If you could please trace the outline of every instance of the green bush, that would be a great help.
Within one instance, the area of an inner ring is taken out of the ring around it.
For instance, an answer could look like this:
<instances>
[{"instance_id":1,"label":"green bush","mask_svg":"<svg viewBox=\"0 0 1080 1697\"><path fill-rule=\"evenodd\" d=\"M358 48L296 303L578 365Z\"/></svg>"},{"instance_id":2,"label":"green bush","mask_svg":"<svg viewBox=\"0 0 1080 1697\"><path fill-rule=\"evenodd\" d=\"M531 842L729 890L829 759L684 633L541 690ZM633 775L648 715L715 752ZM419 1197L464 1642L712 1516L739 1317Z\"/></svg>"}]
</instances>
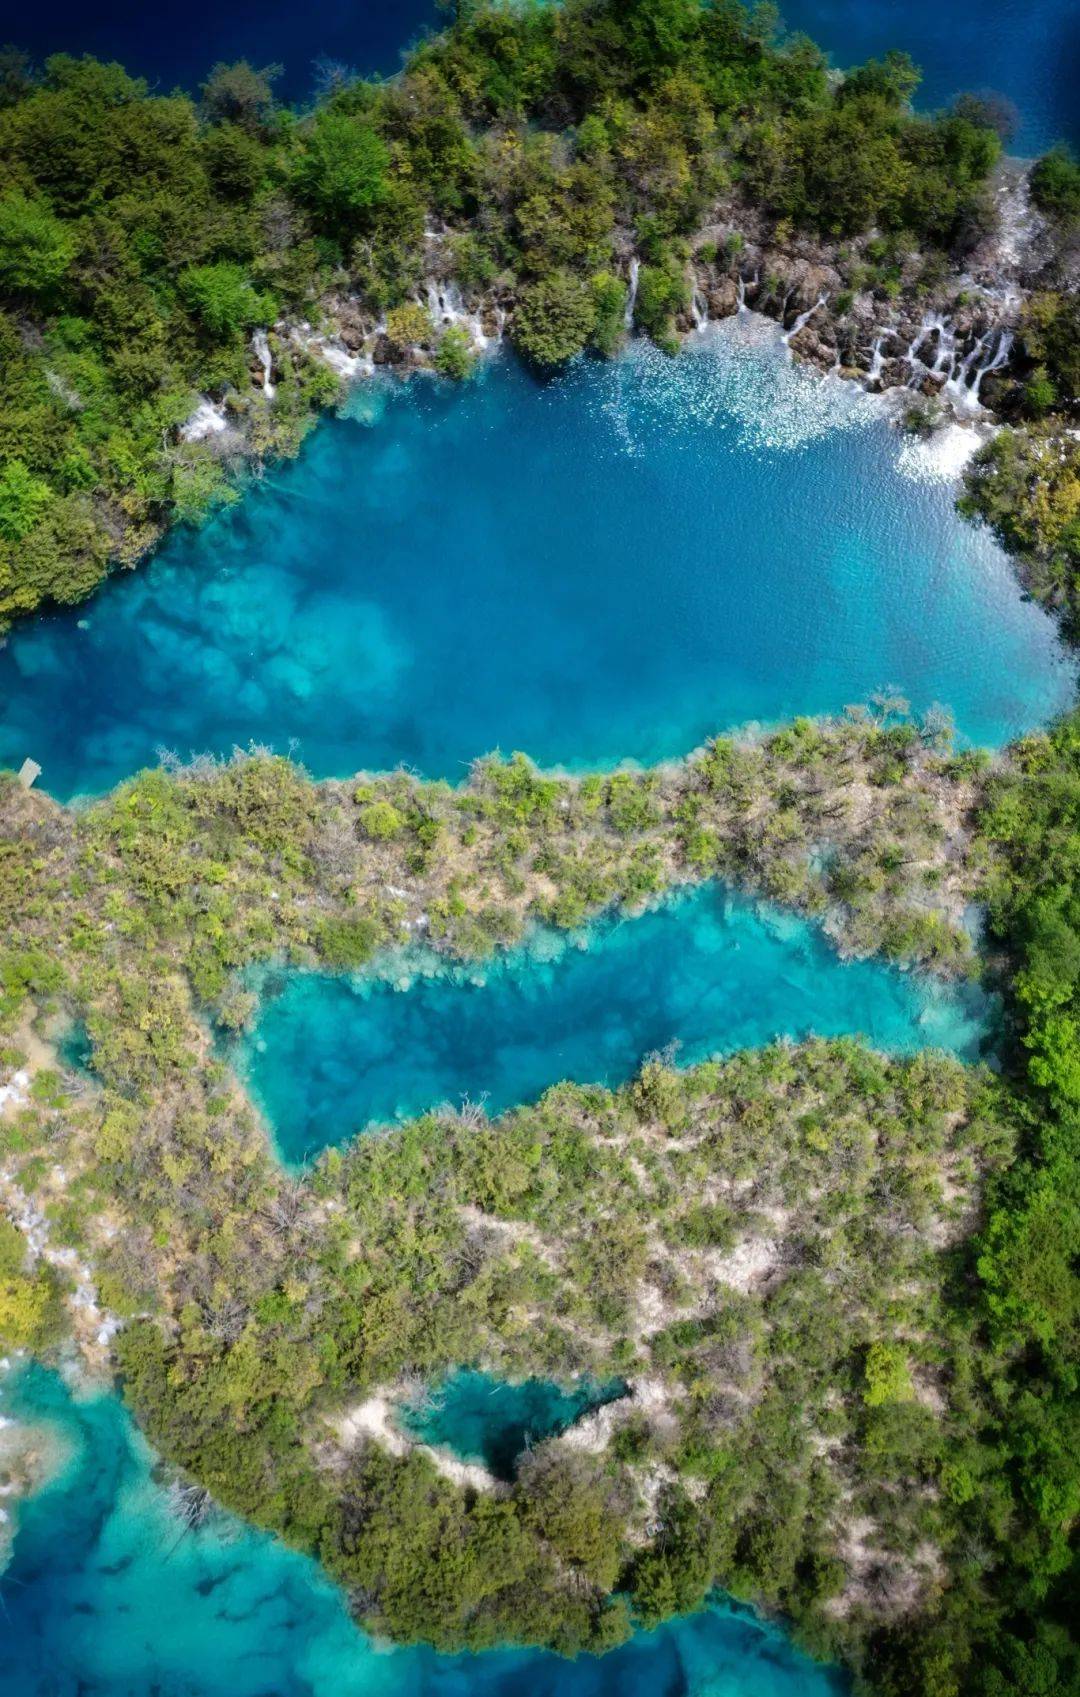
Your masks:
<instances>
[{"instance_id":1,"label":"green bush","mask_svg":"<svg viewBox=\"0 0 1080 1697\"><path fill-rule=\"evenodd\" d=\"M46 513L53 499L52 491L43 479L33 476L21 460L13 459L0 467L0 537L12 542L20 542Z\"/></svg>"},{"instance_id":2,"label":"green bush","mask_svg":"<svg viewBox=\"0 0 1080 1697\"><path fill-rule=\"evenodd\" d=\"M347 230L358 228L388 194L387 174L391 156L383 140L365 120L332 110L319 112L303 137L291 178L299 200L313 211L326 229L340 226Z\"/></svg>"},{"instance_id":3,"label":"green bush","mask_svg":"<svg viewBox=\"0 0 1080 1697\"><path fill-rule=\"evenodd\" d=\"M361 826L365 834L373 841L388 841L400 834L405 826L405 819L398 809L390 802L381 800L372 802L361 809L359 817Z\"/></svg>"},{"instance_id":4,"label":"green bush","mask_svg":"<svg viewBox=\"0 0 1080 1697\"><path fill-rule=\"evenodd\" d=\"M190 267L180 274L177 285L181 297L213 337L220 339L232 338L255 325L269 323L276 314L275 304L271 295L259 293L242 267L231 262L219 262L214 264Z\"/></svg>"},{"instance_id":5,"label":"green bush","mask_svg":"<svg viewBox=\"0 0 1080 1697\"><path fill-rule=\"evenodd\" d=\"M10 190L0 197L0 289L17 294L44 295L55 289L68 271L76 250L76 240L70 229L54 215L45 199L28 196L19 190Z\"/></svg>"},{"instance_id":6,"label":"green bush","mask_svg":"<svg viewBox=\"0 0 1080 1697\"><path fill-rule=\"evenodd\" d=\"M1032 198L1041 209L1069 226L1080 220L1080 165L1066 148L1058 147L1040 158L1032 169L1030 179Z\"/></svg>"},{"instance_id":7,"label":"green bush","mask_svg":"<svg viewBox=\"0 0 1080 1697\"><path fill-rule=\"evenodd\" d=\"M515 345L526 358L538 366L549 368L564 364L587 346L597 322L597 310L593 293L586 281L560 270L522 288L512 321L512 334Z\"/></svg>"}]
</instances>

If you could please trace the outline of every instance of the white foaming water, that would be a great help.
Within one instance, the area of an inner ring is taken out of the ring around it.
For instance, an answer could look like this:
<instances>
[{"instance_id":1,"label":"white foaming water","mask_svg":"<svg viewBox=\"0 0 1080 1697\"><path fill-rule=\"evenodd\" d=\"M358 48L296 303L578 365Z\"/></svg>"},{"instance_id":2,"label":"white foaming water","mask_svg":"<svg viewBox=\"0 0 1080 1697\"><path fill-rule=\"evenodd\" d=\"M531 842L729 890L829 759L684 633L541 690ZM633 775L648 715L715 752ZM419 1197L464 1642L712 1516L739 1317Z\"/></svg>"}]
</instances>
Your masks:
<instances>
[{"instance_id":1,"label":"white foaming water","mask_svg":"<svg viewBox=\"0 0 1080 1697\"><path fill-rule=\"evenodd\" d=\"M926 438L906 437L897 457L897 468L905 477L920 482L950 482L958 480L973 455L987 438L975 426L949 423Z\"/></svg>"},{"instance_id":2,"label":"white foaming water","mask_svg":"<svg viewBox=\"0 0 1080 1697\"><path fill-rule=\"evenodd\" d=\"M624 323L627 331L632 330L638 289L639 271L640 267L638 258L634 256L629 263L629 281L627 298L624 315Z\"/></svg>"},{"instance_id":3,"label":"white foaming water","mask_svg":"<svg viewBox=\"0 0 1080 1697\"><path fill-rule=\"evenodd\" d=\"M225 412L224 403L216 403L204 397L185 423L180 428L180 436L182 440L191 442L204 439L209 436L222 433L226 430Z\"/></svg>"},{"instance_id":4,"label":"white foaming water","mask_svg":"<svg viewBox=\"0 0 1080 1697\"><path fill-rule=\"evenodd\" d=\"M611 366L610 384L603 387L600 404L612 422L624 453L635 454L645 451L648 440L641 428L659 416L667 427L735 429L741 446L752 452L796 451L833 431L858 428L882 416L882 404L857 385L792 362L778 326L757 314L738 314L705 331L672 359L643 339L635 341L625 355ZM635 387L631 398L624 389L627 381Z\"/></svg>"},{"instance_id":5,"label":"white foaming water","mask_svg":"<svg viewBox=\"0 0 1080 1697\"><path fill-rule=\"evenodd\" d=\"M827 303L828 294L823 294L812 306L798 315L790 329L784 333L782 339L785 345L789 344L793 337L801 331L817 311Z\"/></svg>"},{"instance_id":6,"label":"white foaming water","mask_svg":"<svg viewBox=\"0 0 1080 1697\"><path fill-rule=\"evenodd\" d=\"M478 314L467 311L458 285L452 281L439 283L430 279L425 287L428 309L436 328L459 328L467 334L472 350L480 354L489 347L489 339L484 330Z\"/></svg>"},{"instance_id":7,"label":"white foaming water","mask_svg":"<svg viewBox=\"0 0 1080 1697\"><path fill-rule=\"evenodd\" d=\"M266 331L260 328L254 334L252 340L252 348L262 368L263 374L262 390L267 399L272 399L276 392L275 387L271 380L272 366L272 358Z\"/></svg>"},{"instance_id":8,"label":"white foaming water","mask_svg":"<svg viewBox=\"0 0 1080 1697\"><path fill-rule=\"evenodd\" d=\"M348 382L361 376L371 376L374 372L374 365L369 355L353 355L340 343L323 335L315 333L308 322L303 321L289 328L288 333L291 340L304 349L320 356L343 381Z\"/></svg>"}]
</instances>

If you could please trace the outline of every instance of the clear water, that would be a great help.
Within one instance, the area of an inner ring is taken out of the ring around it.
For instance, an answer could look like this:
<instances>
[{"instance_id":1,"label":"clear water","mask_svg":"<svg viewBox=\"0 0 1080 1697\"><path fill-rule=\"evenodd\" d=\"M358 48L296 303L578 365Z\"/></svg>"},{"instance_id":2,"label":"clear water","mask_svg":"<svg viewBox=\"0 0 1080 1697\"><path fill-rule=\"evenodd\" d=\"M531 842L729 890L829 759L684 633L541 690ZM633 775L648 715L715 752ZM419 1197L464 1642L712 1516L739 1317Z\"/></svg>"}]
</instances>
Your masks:
<instances>
[{"instance_id":1,"label":"clear water","mask_svg":"<svg viewBox=\"0 0 1080 1697\"><path fill-rule=\"evenodd\" d=\"M71 1458L62 1475L22 1509L12 1562L0 1576L0 1689L6 1697L230 1697L800 1697L841 1697L842 1680L797 1655L778 1630L732 1608L718 1607L646 1635L606 1657L567 1661L521 1649L449 1658L418 1647L387 1651L366 1640L350 1623L341 1597L312 1563L221 1515L199 1531L182 1536L153 1477L152 1457L115 1398L74 1401L57 1375L33 1369L0 1379L0 1413L58 1426Z\"/></svg>"},{"instance_id":2,"label":"clear water","mask_svg":"<svg viewBox=\"0 0 1080 1697\"><path fill-rule=\"evenodd\" d=\"M61 1035L56 1045L57 1057L64 1066L75 1071L86 1073L91 1072L92 1052L92 1045L87 1028L82 1022L76 1021L67 1027Z\"/></svg>"},{"instance_id":3,"label":"clear water","mask_svg":"<svg viewBox=\"0 0 1080 1697\"><path fill-rule=\"evenodd\" d=\"M236 1059L286 1161L296 1163L374 1123L410 1117L443 1103L482 1099L491 1114L532 1099L563 1078L614 1085L630 1077L644 1056L675 1042L682 1064L768 1042L777 1036L862 1034L878 1048L897 1052L935 1046L972 1059L986 1038L993 1007L975 986L948 987L875 961L842 962L815 927L795 917L707 886L637 918L599 923L571 941L542 934L533 950L518 950L485 967L447 972L433 962L396 981L375 977L339 978L297 973L281 975L282 992L266 1001L253 1033L243 1040Z\"/></svg>"},{"instance_id":4,"label":"clear water","mask_svg":"<svg viewBox=\"0 0 1080 1697\"><path fill-rule=\"evenodd\" d=\"M148 569L115 578L93 602L20 628L0 655L0 763L36 758L56 795L99 791L168 750L225 752L254 740L296 750L316 775L410 764L426 774L460 778L472 758L497 746L524 749L546 764L676 756L723 727L841 708L893 684L919 708L946 702L966 738L996 745L1066 705L1076 676L1046 613L1022 598L1009 564L992 542L957 519L948 482L914 480L915 461L861 390L791 367L771 328L747 314L670 361L642 345L613 367L584 362L563 381L541 386L508 357L463 391L427 380L354 392L351 417L324 423L300 455L204 532L176 534Z\"/></svg>"},{"instance_id":5,"label":"clear water","mask_svg":"<svg viewBox=\"0 0 1080 1697\"><path fill-rule=\"evenodd\" d=\"M426 1402L403 1411L399 1419L407 1431L429 1445L448 1448L464 1460L484 1464L497 1478L512 1480L518 1459L531 1445L562 1433L584 1416L626 1394L626 1383L618 1380L603 1384L586 1379L569 1388L539 1378L509 1383L474 1369L459 1369L434 1388Z\"/></svg>"}]
</instances>

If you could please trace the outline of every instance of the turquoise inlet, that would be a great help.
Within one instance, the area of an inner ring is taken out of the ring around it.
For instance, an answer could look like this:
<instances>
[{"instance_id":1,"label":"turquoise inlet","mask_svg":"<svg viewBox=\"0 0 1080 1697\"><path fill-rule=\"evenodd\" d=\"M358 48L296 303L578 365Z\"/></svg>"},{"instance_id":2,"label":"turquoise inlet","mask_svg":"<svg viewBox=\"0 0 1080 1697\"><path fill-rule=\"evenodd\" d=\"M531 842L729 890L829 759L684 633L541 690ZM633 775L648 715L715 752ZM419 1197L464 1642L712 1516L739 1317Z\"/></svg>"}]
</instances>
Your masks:
<instances>
[{"instance_id":1,"label":"turquoise inlet","mask_svg":"<svg viewBox=\"0 0 1080 1697\"><path fill-rule=\"evenodd\" d=\"M681 1064L788 1036L863 1034L876 1047L899 1052L934 1046L972 1059L979 1053L993 1009L974 986L949 986L872 961L843 963L815 927L798 918L707 885L637 918L602 921L573 939L542 933L525 949L484 966L448 971L433 957L407 957L393 966L394 977L340 978L298 973L264 979L264 1005L254 1031L236 1049L237 1064L273 1130L280 1156L294 1164L348 1138L369 1123L408 1118L446 1102L483 1101L490 1113L533 1099L562 1079L618 1085L631 1075L645 1055L675 1043Z\"/></svg>"},{"instance_id":2,"label":"turquoise inlet","mask_svg":"<svg viewBox=\"0 0 1080 1697\"><path fill-rule=\"evenodd\" d=\"M475 1370L460 1369L435 1386L424 1401L401 1412L400 1423L411 1435L430 1445L448 1448L463 1460L481 1463L500 1479L511 1480L518 1460L532 1445L562 1433L587 1414L625 1395L627 1387L620 1379L602 1384L586 1379L568 1388L539 1378L509 1383Z\"/></svg>"},{"instance_id":3,"label":"turquoise inlet","mask_svg":"<svg viewBox=\"0 0 1080 1697\"><path fill-rule=\"evenodd\" d=\"M236 508L198 532L176 533L147 568L117 574L91 602L20 626L0 654L0 766L35 757L54 796L101 791L169 749L181 756L259 742L295 752L317 776L406 764L456 781L478 753L521 748L542 762L592 764L680 755L722 728L836 709L894 685L919 709L945 702L966 739L997 745L1067 705L1075 676L1048 615L1024 598L1002 552L953 513L954 486L924 450L907 443L860 388L792 366L771 325L747 315L696 338L673 360L642 344L611 365L583 361L558 383L539 384L507 354L462 389L429 379L357 388L340 418L321 425L293 465L273 468Z\"/></svg>"},{"instance_id":4,"label":"turquoise inlet","mask_svg":"<svg viewBox=\"0 0 1080 1697\"><path fill-rule=\"evenodd\" d=\"M190 1533L170 1514L149 1453L116 1399L74 1400L56 1374L29 1369L0 1379L0 1415L56 1427L69 1459L60 1477L22 1507L12 1561L0 1575L0 1689L6 1697L229 1697L521 1697L764 1697L839 1697L846 1687L839 1677L800 1658L779 1630L731 1607L718 1607L636 1638L607 1657L566 1662L548 1654L510 1649L477 1656L441 1656L419 1647L390 1651L372 1645L348 1620L342 1597L310 1562L219 1513Z\"/></svg>"}]
</instances>

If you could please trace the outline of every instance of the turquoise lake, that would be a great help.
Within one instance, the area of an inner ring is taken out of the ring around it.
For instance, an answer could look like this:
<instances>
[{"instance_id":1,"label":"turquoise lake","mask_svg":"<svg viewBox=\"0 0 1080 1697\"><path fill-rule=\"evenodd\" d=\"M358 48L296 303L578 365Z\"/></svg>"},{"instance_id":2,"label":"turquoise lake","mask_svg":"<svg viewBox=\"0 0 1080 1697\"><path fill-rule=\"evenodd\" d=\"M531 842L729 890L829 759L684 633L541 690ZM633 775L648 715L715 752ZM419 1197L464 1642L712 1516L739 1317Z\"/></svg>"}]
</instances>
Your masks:
<instances>
[{"instance_id":1,"label":"turquoise lake","mask_svg":"<svg viewBox=\"0 0 1080 1697\"><path fill-rule=\"evenodd\" d=\"M668 358L641 344L613 365L582 362L561 381L541 385L507 355L462 390L428 379L356 388L341 418L324 422L292 465L273 469L237 508L197 532L177 533L147 568L114 577L92 602L21 626L0 654L0 764L39 760L46 789L60 797L103 790L168 749L181 755L259 742L295 752L317 776L409 764L424 774L458 779L479 753L520 748L544 763L604 763L681 755L721 728L841 708L894 685L919 709L946 703L966 739L995 745L1041 722L1068 702L1076 677L1046 613L1023 599L1010 566L993 542L955 516L951 483L904 474L926 470L861 389L792 367L772 328L746 314Z\"/></svg>"},{"instance_id":2,"label":"turquoise lake","mask_svg":"<svg viewBox=\"0 0 1080 1697\"><path fill-rule=\"evenodd\" d=\"M145 571L116 578L89 605L33 621L0 650L0 764L34 755L57 796L101 791L168 748L181 754L259 741L296 750L316 774L407 764L456 779L480 751L521 746L543 761L585 764L680 754L722 727L838 708L894 685L918 707L948 703L965 739L998 744L1068 703L1077 676L1045 614L1024 600L1000 551L954 516L952 485L931 476L860 392L791 368L769 329L747 318L695 343L673 363L640 346L616 366L580 365L561 383L541 386L505 357L462 392L429 381L366 387L236 509L197 534L177 534ZM520 1649L457 1659L369 1644L315 1566L223 1516L182 1539L151 1473L152 1457L113 1398L74 1402L53 1374L0 1377L0 1414L51 1421L72 1451L65 1474L24 1509L13 1558L0 1580L0 1692L14 1697L468 1697L836 1697L844 1682L797 1656L780 1631L724 1606L642 1636L608 1658L570 1663ZM710 890L639 918L591 927L588 948L542 946L471 976L419 977L407 992L376 982L293 976L269 1002L240 1060L290 1162L378 1121L470 1096L495 1112L565 1076L618 1083L652 1050L677 1041L680 1062L786 1034L861 1032L883 1049L939 1046L973 1058L985 1037L987 1008L972 991L956 997L874 962L842 965L814 929ZM68 1054L85 1061L81 1033L71 1032Z\"/></svg>"},{"instance_id":3,"label":"turquoise lake","mask_svg":"<svg viewBox=\"0 0 1080 1697\"><path fill-rule=\"evenodd\" d=\"M432 958L399 964L395 979L295 973L264 979L265 1002L253 1033L240 1043L236 1059L286 1161L296 1164L373 1123L408 1118L441 1104L483 1100L490 1114L537 1097L550 1085L567 1078L616 1086L631 1076L645 1055L675 1043L681 1065L788 1036L863 1034L875 1047L900 1052L935 1046L974 1059L987 1036L988 1000L975 986L952 987L872 961L843 962L816 928L796 917L707 885L637 918L602 921L574 939L541 933L533 945L482 967L448 971Z\"/></svg>"},{"instance_id":4,"label":"turquoise lake","mask_svg":"<svg viewBox=\"0 0 1080 1697\"><path fill-rule=\"evenodd\" d=\"M625 1396L628 1387L620 1379L602 1385L587 1379L567 1387L539 1378L510 1383L473 1369L460 1369L432 1388L422 1403L404 1408L398 1420L407 1432L429 1445L446 1448L465 1461L482 1463L499 1479L512 1480L518 1459L531 1445L562 1433L585 1415Z\"/></svg>"},{"instance_id":5,"label":"turquoise lake","mask_svg":"<svg viewBox=\"0 0 1080 1697\"><path fill-rule=\"evenodd\" d=\"M6 1697L282 1697L521 1697L759 1697L839 1697L846 1687L838 1677L797 1655L777 1628L756 1621L747 1611L718 1607L644 1635L606 1657L567 1662L542 1653L511 1649L478 1656L440 1656L420 1647L387 1651L364 1638L349 1621L340 1595L310 1562L222 1515L184 1536L151 1472L152 1458L118 1401L108 1396L75 1402L57 1374L32 1369L0 1377L0 1414L54 1426L69 1458L59 1478L23 1507L13 1558L0 1577L0 1689Z\"/></svg>"}]
</instances>

